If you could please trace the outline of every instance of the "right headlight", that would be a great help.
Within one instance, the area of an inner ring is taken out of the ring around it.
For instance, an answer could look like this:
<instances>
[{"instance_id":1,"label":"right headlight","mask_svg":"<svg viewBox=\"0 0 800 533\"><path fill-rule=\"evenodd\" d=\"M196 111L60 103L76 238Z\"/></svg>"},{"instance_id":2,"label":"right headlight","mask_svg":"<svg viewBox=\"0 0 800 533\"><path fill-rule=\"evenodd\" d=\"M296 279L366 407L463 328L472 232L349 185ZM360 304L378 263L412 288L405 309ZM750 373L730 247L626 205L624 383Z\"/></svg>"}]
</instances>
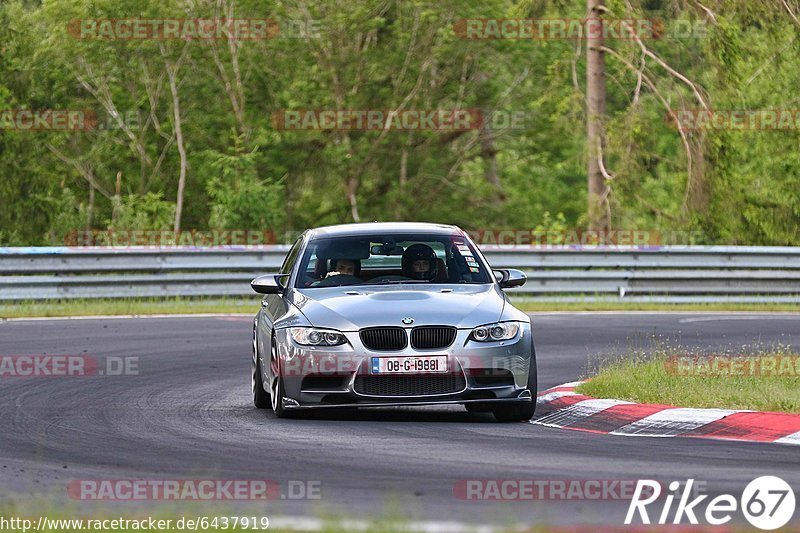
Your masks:
<instances>
[{"instance_id":1,"label":"right headlight","mask_svg":"<svg viewBox=\"0 0 800 533\"><path fill-rule=\"evenodd\" d=\"M343 334L337 331L310 327L292 327L288 329L293 340L298 344L306 346L337 346L345 343L346 339Z\"/></svg>"},{"instance_id":2,"label":"right headlight","mask_svg":"<svg viewBox=\"0 0 800 533\"><path fill-rule=\"evenodd\" d=\"M480 342L490 342L513 339L518 334L520 327L518 322L499 322L474 328L469 339Z\"/></svg>"}]
</instances>

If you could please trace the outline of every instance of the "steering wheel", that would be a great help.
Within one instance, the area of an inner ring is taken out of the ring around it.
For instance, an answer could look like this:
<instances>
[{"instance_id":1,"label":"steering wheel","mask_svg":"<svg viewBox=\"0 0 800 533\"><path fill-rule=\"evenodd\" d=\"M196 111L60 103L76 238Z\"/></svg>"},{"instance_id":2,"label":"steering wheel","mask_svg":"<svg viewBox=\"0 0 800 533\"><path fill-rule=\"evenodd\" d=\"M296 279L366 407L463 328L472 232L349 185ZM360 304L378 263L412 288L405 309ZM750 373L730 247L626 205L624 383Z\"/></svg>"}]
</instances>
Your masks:
<instances>
[{"instance_id":1,"label":"steering wheel","mask_svg":"<svg viewBox=\"0 0 800 533\"><path fill-rule=\"evenodd\" d=\"M330 276L318 281L320 282L313 287L331 287L356 284L364 282L363 280L357 276L346 274L339 274L337 275Z\"/></svg>"}]
</instances>

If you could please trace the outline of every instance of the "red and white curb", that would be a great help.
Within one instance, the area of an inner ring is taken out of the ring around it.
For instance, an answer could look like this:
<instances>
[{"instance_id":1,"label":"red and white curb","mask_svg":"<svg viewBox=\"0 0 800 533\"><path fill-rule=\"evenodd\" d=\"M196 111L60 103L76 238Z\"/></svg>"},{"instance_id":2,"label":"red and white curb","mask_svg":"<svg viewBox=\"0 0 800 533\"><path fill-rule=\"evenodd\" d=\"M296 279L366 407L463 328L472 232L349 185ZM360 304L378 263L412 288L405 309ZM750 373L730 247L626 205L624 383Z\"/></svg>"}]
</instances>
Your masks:
<instances>
[{"instance_id":1,"label":"red and white curb","mask_svg":"<svg viewBox=\"0 0 800 533\"><path fill-rule=\"evenodd\" d=\"M537 402L537 418L530 423L543 426L605 434L632 436L665 437L687 437L756 442L770 442L800 445L800 414L718 409L684 408L655 404L642 404L612 399L599 399L579 394L574 390L584 381L577 381L551 388L539 394Z\"/></svg>"}]
</instances>

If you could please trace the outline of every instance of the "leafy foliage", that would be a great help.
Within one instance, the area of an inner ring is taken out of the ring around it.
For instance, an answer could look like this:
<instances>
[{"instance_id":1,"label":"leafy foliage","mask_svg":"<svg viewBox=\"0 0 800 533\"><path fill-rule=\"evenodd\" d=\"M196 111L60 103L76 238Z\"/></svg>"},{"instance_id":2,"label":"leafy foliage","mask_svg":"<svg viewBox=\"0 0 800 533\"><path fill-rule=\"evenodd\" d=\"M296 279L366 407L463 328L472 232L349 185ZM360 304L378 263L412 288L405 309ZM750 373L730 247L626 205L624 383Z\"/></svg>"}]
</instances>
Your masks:
<instances>
[{"instance_id":1,"label":"leafy foliage","mask_svg":"<svg viewBox=\"0 0 800 533\"><path fill-rule=\"evenodd\" d=\"M277 236L313 225L361 220L430 220L477 228L579 228L586 225L585 41L560 39L507 40L465 39L455 31L457 21L470 18L584 18L586 2L570 0L478 0L459 1L333 0L321 2L233 0L184 2L96 0L90 3L8 1L0 3L0 109L86 109L98 117L97 127L88 131L24 131L0 127L0 245L60 243L74 229L170 229L176 214L181 162L177 132L179 126L186 156L181 228L272 229ZM761 6L730 0L688 3L675 0L607 1L609 18L660 18L670 26L685 21L705 32L650 40L643 44L664 63L645 55L635 40L606 40L607 95L604 158L611 174L609 198L613 227L694 232L708 243L800 245L799 131L691 131L684 138L665 118L670 110L701 107L692 89L675 72L696 84L698 91L714 109L798 109L794 88L800 86L800 24L792 16L794 1ZM526 118L513 128L490 122L486 128L456 132L424 131L280 130L271 117L286 109L479 109L497 114L519 112ZM282 26L277 38L265 40L193 40L81 39L74 36L73 20L124 18L219 18L231 15L235 18L275 18Z\"/></svg>"}]
</instances>

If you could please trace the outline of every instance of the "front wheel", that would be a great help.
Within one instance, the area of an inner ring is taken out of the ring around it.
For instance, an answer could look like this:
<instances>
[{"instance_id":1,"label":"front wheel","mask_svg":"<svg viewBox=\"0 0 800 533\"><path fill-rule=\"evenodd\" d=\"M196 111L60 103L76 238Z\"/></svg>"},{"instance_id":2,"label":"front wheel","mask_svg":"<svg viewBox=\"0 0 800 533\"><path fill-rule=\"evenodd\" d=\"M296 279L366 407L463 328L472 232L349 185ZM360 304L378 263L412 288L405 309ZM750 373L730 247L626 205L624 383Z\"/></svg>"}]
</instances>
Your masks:
<instances>
[{"instance_id":1,"label":"front wheel","mask_svg":"<svg viewBox=\"0 0 800 533\"><path fill-rule=\"evenodd\" d=\"M284 387L279 365L275 339L273 337L270 362L270 380L271 378L270 390L271 404L273 411L278 418L288 418L292 414L284 408L282 399L285 395Z\"/></svg>"},{"instance_id":2,"label":"front wheel","mask_svg":"<svg viewBox=\"0 0 800 533\"><path fill-rule=\"evenodd\" d=\"M538 383L535 350L531 340L531 356L527 388L531 392L532 400L529 402L517 402L499 405L493 408L493 414L496 420L500 422L505 422L528 421L533 417L536 407Z\"/></svg>"},{"instance_id":3,"label":"front wheel","mask_svg":"<svg viewBox=\"0 0 800 533\"><path fill-rule=\"evenodd\" d=\"M256 337L254 335L253 348L253 360L251 364L251 385L253 401L256 408L263 409L270 407L270 398L264 387L262 370L258 353Z\"/></svg>"}]
</instances>

